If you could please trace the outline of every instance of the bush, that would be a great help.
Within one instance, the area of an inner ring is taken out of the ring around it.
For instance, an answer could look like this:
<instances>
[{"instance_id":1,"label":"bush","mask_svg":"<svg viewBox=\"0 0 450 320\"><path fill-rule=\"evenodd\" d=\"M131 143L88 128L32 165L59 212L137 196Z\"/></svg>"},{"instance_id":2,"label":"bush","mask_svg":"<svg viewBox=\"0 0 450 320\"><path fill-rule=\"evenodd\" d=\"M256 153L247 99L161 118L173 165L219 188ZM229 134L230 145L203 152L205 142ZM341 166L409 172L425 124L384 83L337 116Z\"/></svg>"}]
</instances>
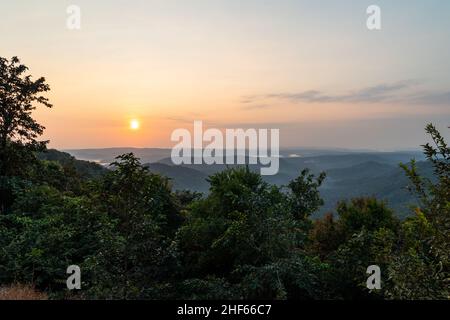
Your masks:
<instances>
[{"instance_id":1,"label":"bush","mask_svg":"<svg viewBox=\"0 0 450 320\"><path fill-rule=\"evenodd\" d=\"M0 300L47 300L48 298L46 294L41 292L36 291L33 286L30 285L15 284L5 287L0 287Z\"/></svg>"}]
</instances>

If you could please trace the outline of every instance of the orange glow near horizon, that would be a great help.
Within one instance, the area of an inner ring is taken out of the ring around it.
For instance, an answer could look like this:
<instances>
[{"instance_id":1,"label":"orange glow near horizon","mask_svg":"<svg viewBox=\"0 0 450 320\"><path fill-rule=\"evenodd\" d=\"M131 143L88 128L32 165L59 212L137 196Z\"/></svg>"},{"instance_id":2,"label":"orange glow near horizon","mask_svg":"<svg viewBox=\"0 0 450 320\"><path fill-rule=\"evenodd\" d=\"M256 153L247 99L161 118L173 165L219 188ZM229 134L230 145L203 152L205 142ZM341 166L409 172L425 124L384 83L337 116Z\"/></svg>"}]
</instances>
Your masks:
<instances>
[{"instance_id":1,"label":"orange glow near horizon","mask_svg":"<svg viewBox=\"0 0 450 320\"><path fill-rule=\"evenodd\" d=\"M68 30L63 23L67 16L64 1L44 0L37 2L3 1L0 13L0 29L15 31L2 33L0 56L8 58L18 56L33 78L44 76L51 89L46 95L55 108L38 107L33 116L45 129L42 140L50 140L49 147L59 149L99 148L132 146L166 148L174 145L170 138L173 130L180 128L191 129L194 120L200 120L209 128L279 128L281 146L302 146L360 148L414 148L423 143L423 127L431 121L445 129L450 119L448 39L449 22L442 15L441 25L423 18L444 14L443 3L411 5L411 18L420 19L425 25L411 23L408 19L390 20L389 31L369 32L364 26L365 12L360 5L331 5L327 10L313 1L236 1L228 0L206 1L141 1L131 5L121 1L79 1L82 13L81 30ZM401 14L405 8L399 4L390 4L390 14ZM329 19L332 10L336 10L336 19ZM344 19L345 23L336 23L337 18Z\"/></svg>"}]
</instances>

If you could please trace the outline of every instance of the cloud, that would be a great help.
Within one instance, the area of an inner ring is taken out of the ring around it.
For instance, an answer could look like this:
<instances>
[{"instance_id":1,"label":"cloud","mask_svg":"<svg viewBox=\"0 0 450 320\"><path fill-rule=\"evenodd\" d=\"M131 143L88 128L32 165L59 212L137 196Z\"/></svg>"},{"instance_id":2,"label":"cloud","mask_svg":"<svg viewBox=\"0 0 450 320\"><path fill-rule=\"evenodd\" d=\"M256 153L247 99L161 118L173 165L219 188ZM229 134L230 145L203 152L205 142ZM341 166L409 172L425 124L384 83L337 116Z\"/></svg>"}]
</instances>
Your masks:
<instances>
[{"instance_id":1,"label":"cloud","mask_svg":"<svg viewBox=\"0 0 450 320\"><path fill-rule=\"evenodd\" d=\"M169 117L164 118L171 121L172 121L184 123L193 123L194 119L190 118L179 117L171 116Z\"/></svg>"},{"instance_id":2,"label":"cloud","mask_svg":"<svg viewBox=\"0 0 450 320\"><path fill-rule=\"evenodd\" d=\"M272 106L268 104L257 104L255 105L247 105L242 107L243 110L247 110L264 109L269 108Z\"/></svg>"},{"instance_id":3,"label":"cloud","mask_svg":"<svg viewBox=\"0 0 450 320\"><path fill-rule=\"evenodd\" d=\"M412 98L411 101L412 102L416 104L429 105L435 105L450 106L450 91L445 91L443 92L436 92L423 94Z\"/></svg>"},{"instance_id":4,"label":"cloud","mask_svg":"<svg viewBox=\"0 0 450 320\"><path fill-rule=\"evenodd\" d=\"M256 106L260 105L261 101L274 100L287 100L292 102L319 103L382 103L386 102L419 104L424 105L450 105L450 91L436 92L423 92L419 94L414 94L413 90L421 83L417 80L408 80L395 83L386 83L368 87L342 94L332 94L317 90L311 90L292 93L275 93L262 95L246 96L242 100L244 104L256 103ZM245 106L243 109L251 109L252 107ZM262 105L266 108L267 104ZM253 107L255 110L257 107Z\"/></svg>"},{"instance_id":5,"label":"cloud","mask_svg":"<svg viewBox=\"0 0 450 320\"><path fill-rule=\"evenodd\" d=\"M204 116L203 117L200 113L194 112L189 112L187 115L183 116L178 116L172 115L174 116L168 116L163 119L165 119L171 121L173 121L183 123L192 123L196 120L202 119Z\"/></svg>"}]
</instances>

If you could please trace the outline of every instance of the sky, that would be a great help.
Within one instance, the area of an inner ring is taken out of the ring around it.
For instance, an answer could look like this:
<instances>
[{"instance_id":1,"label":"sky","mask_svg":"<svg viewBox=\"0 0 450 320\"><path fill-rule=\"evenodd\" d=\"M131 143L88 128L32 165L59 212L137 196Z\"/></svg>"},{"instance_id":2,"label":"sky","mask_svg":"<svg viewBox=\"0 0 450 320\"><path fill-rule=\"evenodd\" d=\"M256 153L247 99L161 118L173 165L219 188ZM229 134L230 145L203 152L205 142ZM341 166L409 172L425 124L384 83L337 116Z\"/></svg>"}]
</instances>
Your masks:
<instances>
[{"instance_id":1,"label":"sky","mask_svg":"<svg viewBox=\"0 0 450 320\"><path fill-rule=\"evenodd\" d=\"M18 56L34 77L44 76L52 88L48 96L54 105L52 109L38 108L34 117L47 128L43 138L50 140L50 147L62 149L112 147L170 147L174 145L170 140L171 132L178 128L192 129L194 120L202 120L207 128L279 128L282 148L306 146L392 150L417 148L427 140L423 128L432 121L448 138L450 118L450 1L434 0L323 0L319 1L283 0L99 0L95 1L79 0L0 0L0 57ZM366 27L367 7L374 4L381 8L381 30L370 30ZM68 5L78 5L81 10L81 30L71 30L66 27Z\"/></svg>"}]
</instances>

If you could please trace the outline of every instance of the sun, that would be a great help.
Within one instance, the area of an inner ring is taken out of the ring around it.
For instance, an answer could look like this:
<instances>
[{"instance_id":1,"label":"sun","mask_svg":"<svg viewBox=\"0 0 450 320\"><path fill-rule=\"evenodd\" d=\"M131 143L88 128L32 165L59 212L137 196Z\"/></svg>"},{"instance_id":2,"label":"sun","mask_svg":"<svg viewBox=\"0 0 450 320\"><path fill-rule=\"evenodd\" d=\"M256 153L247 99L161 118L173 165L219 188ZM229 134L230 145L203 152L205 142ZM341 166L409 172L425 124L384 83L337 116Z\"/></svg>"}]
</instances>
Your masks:
<instances>
[{"instance_id":1,"label":"sun","mask_svg":"<svg viewBox=\"0 0 450 320\"><path fill-rule=\"evenodd\" d=\"M138 130L140 126L140 125L139 121L136 119L132 119L130 122L130 129L134 130Z\"/></svg>"}]
</instances>

